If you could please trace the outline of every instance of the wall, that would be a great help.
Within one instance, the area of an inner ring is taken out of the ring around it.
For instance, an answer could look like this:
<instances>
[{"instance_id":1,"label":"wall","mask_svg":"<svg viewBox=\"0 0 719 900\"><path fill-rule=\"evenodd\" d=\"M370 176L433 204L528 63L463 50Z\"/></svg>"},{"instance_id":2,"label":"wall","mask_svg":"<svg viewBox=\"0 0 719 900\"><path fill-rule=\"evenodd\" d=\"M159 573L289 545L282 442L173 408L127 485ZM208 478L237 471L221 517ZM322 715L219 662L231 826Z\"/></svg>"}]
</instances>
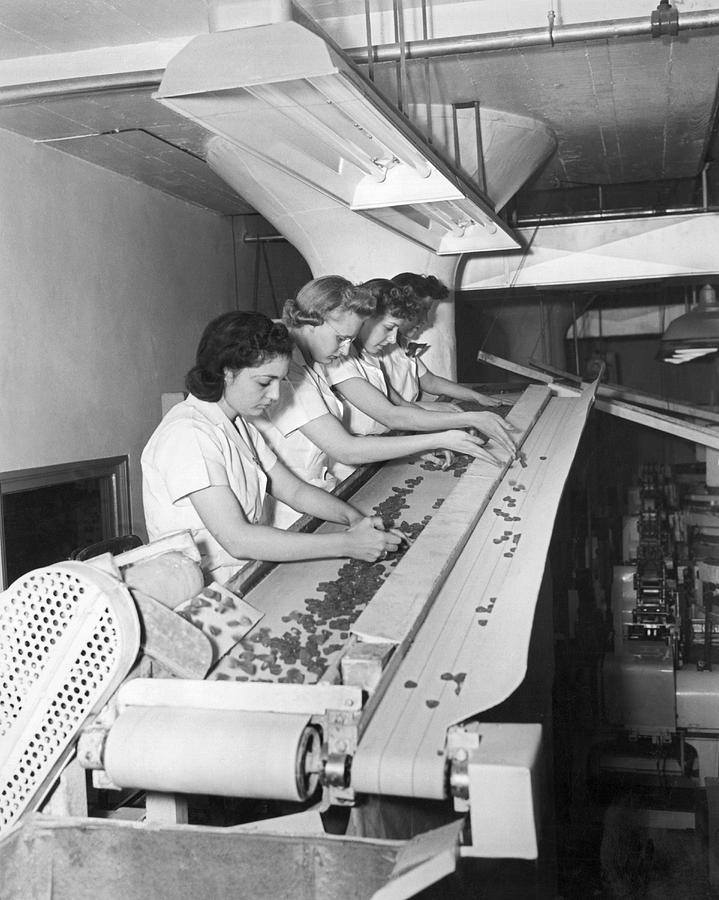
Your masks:
<instances>
[{"instance_id":1,"label":"wall","mask_svg":"<svg viewBox=\"0 0 719 900\"><path fill-rule=\"evenodd\" d=\"M258 236L277 235L276 229L259 214L235 216L233 222L235 244L236 276L238 304L240 308L258 310L273 318L281 318L285 300L296 295L299 289L312 278L312 273L301 254L287 241L253 242L252 238Z\"/></svg>"},{"instance_id":2,"label":"wall","mask_svg":"<svg viewBox=\"0 0 719 900\"><path fill-rule=\"evenodd\" d=\"M2 277L0 304L0 472L115 455L129 454L133 518L136 529L144 534L141 503L139 453L160 418L160 393L182 389L184 373L191 366L200 332L210 318L236 305L231 220L184 203L137 183L8 132L0 131L0 270Z\"/></svg>"}]
</instances>

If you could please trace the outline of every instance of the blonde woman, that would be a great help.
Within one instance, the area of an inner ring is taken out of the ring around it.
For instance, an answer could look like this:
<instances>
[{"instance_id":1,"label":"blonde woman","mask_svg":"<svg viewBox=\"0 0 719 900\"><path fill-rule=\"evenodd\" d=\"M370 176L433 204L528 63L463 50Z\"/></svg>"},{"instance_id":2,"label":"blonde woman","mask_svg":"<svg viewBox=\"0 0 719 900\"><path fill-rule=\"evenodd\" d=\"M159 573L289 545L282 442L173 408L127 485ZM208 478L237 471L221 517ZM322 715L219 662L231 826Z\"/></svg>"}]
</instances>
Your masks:
<instances>
[{"instance_id":1,"label":"blonde woman","mask_svg":"<svg viewBox=\"0 0 719 900\"><path fill-rule=\"evenodd\" d=\"M280 386L280 399L261 416L253 420L267 442L289 469L302 479L330 491L337 482L335 463L340 463L342 476L359 464L382 461L444 448L499 464L499 460L482 447L484 441L458 428L449 428L431 433L381 437L352 434L342 423L342 406L326 377L325 367L346 356L363 323L375 313L376 303L370 292L353 284L341 276L325 276L313 280L303 287L295 298L285 304L283 319L295 344L286 378ZM296 518L296 514L279 505L274 522L284 527Z\"/></svg>"}]
</instances>

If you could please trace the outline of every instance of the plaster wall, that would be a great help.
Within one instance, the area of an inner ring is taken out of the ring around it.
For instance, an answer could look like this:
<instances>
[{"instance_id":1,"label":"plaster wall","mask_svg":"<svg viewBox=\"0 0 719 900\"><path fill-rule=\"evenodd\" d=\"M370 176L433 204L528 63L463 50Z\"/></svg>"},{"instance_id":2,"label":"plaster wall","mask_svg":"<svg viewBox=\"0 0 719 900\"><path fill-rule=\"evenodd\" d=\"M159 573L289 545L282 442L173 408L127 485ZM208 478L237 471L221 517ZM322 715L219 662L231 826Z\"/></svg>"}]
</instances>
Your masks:
<instances>
[{"instance_id":1,"label":"plaster wall","mask_svg":"<svg viewBox=\"0 0 719 900\"><path fill-rule=\"evenodd\" d=\"M236 306L231 220L172 198L133 181L8 132L0 131L0 270L2 277L0 308L0 472L124 454L129 454L133 525L144 536L139 459L142 448L161 417L160 394L182 389L185 371L191 366L200 332L212 317Z\"/></svg>"}]
</instances>

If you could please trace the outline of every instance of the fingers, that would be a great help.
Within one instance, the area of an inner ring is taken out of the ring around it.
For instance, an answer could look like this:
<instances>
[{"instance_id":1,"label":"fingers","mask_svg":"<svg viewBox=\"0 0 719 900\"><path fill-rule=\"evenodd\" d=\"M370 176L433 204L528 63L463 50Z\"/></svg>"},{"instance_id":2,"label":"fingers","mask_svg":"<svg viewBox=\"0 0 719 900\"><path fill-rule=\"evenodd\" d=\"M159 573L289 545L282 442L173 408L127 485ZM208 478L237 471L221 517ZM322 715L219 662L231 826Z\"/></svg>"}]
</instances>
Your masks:
<instances>
[{"instance_id":1,"label":"fingers","mask_svg":"<svg viewBox=\"0 0 719 900\"><path fill-rule=\"evenodd\" d=\"M483 460L500 468L503 464L503 461L498 458L488 451L481 448L475 448L471 453L475 458Z\"/></svg>"},{"instance_id":2,"label":"fingers","mask_svg":"<svg viewBox=\"0 0 719 900\"><path fill-rule=\"evenodd\" d=\"M387 530L387 534L391 534L397 537L400 543L403 543L408 546L412 545L412 540L405 534L398 529L391 528Z\"/></svg>"},{"instance_id":3,"label":"fingers","mask_svg":"<svg viewBox=\"0 0 719 900\"><path fill-rule=\"evenodd\" d=\"M476 397L478 402L485 406L493 407L497 407L502 405L502 401L480 393L476 392Z\"/></svg>"},{"instance_id":4,"label":"fingers","mask_svg":"<svg viewBox=\"0 0 719 900\"><path fill-rule=\"evenodd\" d=\"M385 529L384 523L381 516L374 516L363 519L359 524L366 528L371 529L369 536L371 545L367 547L365 559L372 561L384 558L389 554L396 551L405 538L401 531L393 529Z\"/></svg>"},{"instance_id":5,"label":"fingers","mask_svg":"<svg viewBox=\"0 0 719 900\"><path fill-rule=\"evenodd\" d=\"M403 541L409 546L409 540L399 531L392 528L382 532L382 540L379 546L375 548L368 558L372 561L381 561L385 559L390 555L398 550Z\"/></svg>"},{"instance_id":6,"label":"fingers","mask_svg":"<svg viewBox=\"0 0 719 900\"><path fill-rule=\"evenodd\" d=\"M502 419L495 414L491 413L480 414L481 418L478 424L478 428L514 456L516 452L516 446L509 432L509 428Z\"/></svg>"},{"instance_id":7,"label":"fingers","mask_svg":"<svg viewBox=\"0 0 719 900\"><path fill-rule=\"evenodd\" d=\"M465 432L460 432L461 437L453 448L456 452L466 454L478 459L483 460L497 466L502 466L506 464L506 460L502 459L490 451L484 448L485 441L483 437L474 438Z\"/></svg>"}]
</instances>

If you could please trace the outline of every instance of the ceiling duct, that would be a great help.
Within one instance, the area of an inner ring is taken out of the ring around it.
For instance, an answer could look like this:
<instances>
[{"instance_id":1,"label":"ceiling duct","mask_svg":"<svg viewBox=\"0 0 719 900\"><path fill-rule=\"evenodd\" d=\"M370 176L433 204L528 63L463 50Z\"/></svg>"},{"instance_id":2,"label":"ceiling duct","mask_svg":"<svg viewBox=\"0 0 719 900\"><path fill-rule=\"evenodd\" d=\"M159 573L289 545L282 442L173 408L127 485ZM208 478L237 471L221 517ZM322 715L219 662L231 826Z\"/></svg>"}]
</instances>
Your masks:
<instances>
[{"instance_id":1,"label":"ceiling duct","mask_svg":"<svg viewBox=\"0 0 719 900\"><path fill-rule=\"evenodd\" d=\"M385 98L330 39L295 21L280 22L219 32L195 38L169 62L155 99L234 144L239 154L257 157L354 211L442 255L517 249L520 245L504 222L496 215L490 200L432 149L419 132Z\"/></svg>"}]
</instances>

